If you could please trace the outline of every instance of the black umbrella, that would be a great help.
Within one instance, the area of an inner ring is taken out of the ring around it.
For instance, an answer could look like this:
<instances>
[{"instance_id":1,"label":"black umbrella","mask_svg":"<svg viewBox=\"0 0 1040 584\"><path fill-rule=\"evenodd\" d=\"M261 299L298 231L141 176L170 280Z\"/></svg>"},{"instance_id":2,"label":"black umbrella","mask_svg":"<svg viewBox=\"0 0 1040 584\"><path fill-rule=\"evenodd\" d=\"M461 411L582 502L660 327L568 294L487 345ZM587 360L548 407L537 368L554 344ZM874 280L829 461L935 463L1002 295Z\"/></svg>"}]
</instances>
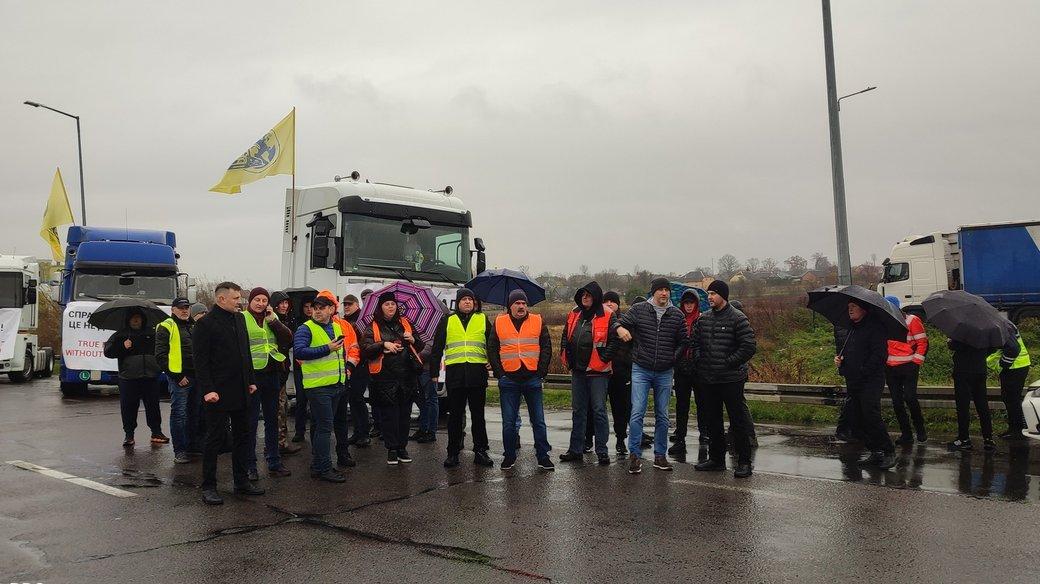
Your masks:
<instances>
[{"instance_id":1,"label":"black umbrella","mask_svg":"<svg viewBox=\"0 0 1040 584\"><path fill-rule=\"evenodd\" d=\"M508 269L497 269L483 271L467 283L465 287L469 289L483 302L504 306L509 306L508 297L513 290L519 289L524 291L527 296L529 305L532 306L546 299L544 288L532 280L524 273Z\"/></svg>"},{"instance_id":2,"label":"black umbrella","mask_svg":"<svg viewBox=\"0 0 1040 584\"><path fill-rule=\"evenodd\" d=\"M835 325L846 328L852 325L848 312L848 304L852 299L866 306L868 311L882 323L891 339L905 341L907 334L907 328L903 314L882 296L876 292L857 285L829 286L808 292L808 308L822 315Z\"/></svg>"},{"instance_id":3,"label":"black umbrella","mask_svg":"<svg viewBox=\"0 0 1040 584\"><path fill-rule=\"evenodd\" d=\"M996 309L982 298L961 290L946 290L933 293L922 302L929 322L944 332L949 338L979 349L992 349L1003 347L1007 341L1015 337L1015 329L1011 322Z\"/></svg>"},{"instance_id":4,"label":"black umbrella","mask_svg":"<svg viewBox=\"0 0 1040 584\"><path fill-rule=\"evenodd\" d=\"M120 330L126 327L128 313L136 310L144 315L145 321L142 328L152 330L161 322L168 318L168 314L151 301L131 298L120 298L105 303L98 307L88 319L88 323L98 329L113 330Z\"/></svg>"}]
</instances>

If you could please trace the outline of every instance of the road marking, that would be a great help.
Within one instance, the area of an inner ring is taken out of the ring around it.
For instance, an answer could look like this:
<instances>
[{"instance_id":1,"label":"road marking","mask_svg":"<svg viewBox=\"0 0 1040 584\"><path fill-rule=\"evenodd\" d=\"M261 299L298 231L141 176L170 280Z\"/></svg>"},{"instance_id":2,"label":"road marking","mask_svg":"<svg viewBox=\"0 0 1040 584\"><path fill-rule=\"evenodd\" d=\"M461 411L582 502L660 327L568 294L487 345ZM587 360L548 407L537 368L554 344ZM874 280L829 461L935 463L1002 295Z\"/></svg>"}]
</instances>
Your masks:
<instances>
[{"instance_id":1,"label":"road marking","mask_svg":"<svg viewBox=\"0 0 1040 584\"><path fill-rule=\"evenodd\" d=\"M25 461L15 460L6 463L19 468L35 472L49 477L58 479L103 493L121 498L136 497L136 493L123 490L88 479L82 478Z\"/></svg>"},{"instance_id":2,"label":"road marking","mask_svg":"<svg viewBox=\"0 0 1040 584\"><path fill-rule=\"evenodd\" d=\"M799 496L759 489L749 488L709 482L697 481L686 479L676 479L671 482L689 485L705 487L744 493L794 500L801 500L805 498Z\"/></svg>"}]
</instances>

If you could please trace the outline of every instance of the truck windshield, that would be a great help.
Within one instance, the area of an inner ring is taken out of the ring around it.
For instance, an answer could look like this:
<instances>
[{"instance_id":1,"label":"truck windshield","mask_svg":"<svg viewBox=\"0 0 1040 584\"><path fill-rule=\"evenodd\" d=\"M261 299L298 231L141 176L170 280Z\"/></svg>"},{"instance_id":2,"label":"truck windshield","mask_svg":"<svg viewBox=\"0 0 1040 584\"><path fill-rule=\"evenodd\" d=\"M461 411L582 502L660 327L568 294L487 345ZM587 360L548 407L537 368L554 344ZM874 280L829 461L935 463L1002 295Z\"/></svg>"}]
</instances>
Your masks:
<instances>
[{"instance_id":1,"label":"truck windshield","mask_svg":"<svg viewBox=\"0 0 1040 584\"><path fill-rule=\"evenodd\" d=\"M21 273L0 273L0 308L19 308L23 306L23 277Z\"/></svg>"},{"instance_id":2,"label":"truck windshield","mask_svg":"<svg viewBox=\"0 0 1040 584\"><path fill-rule=\"evenodd\" d=\"M154 302L171 303L176 294L176 277L172 275L162 276L144 276L140 275L128 276L123 276L116 274L100 274L80 273L75 276L73 300L108 300L125 297L149 300Z\"/></svg>"},{"instance_id":3,"label":"truck windshield","mask_svg":"<svg viewBox=\"0 0 1040 584\"><path fill-rule=\"evenodd\" d=\"M344 271L351 274L386 275L387 271L402 271L417 280L437 280L439 274L458 282L465 282L471 278L469 237L469 228L457 226L432 225L413 234L402 233L400 220L377 218L354 214L345 214L343 224L344 250Z\"/></svg>"},{"instance_id":4,"label":"truck windshield","mask_svg":"<svg viewBox=\"0 0 1040 584\"><path fill-rule=\"evenodd\" d=\"M909 279L909 263L903 262L898 263L891 263L885 266L884 275L882 281L885 283L897 282Z\"/></svg>"}]
</instances>

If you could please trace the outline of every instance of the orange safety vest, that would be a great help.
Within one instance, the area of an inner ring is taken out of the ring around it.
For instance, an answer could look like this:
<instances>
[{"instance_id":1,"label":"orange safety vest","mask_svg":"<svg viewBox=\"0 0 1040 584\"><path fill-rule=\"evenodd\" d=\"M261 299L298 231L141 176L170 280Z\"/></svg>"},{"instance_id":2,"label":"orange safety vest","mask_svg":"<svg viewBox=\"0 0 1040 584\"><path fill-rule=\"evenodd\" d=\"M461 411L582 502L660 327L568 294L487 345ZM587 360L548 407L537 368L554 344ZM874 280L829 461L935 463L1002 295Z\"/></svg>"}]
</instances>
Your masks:
<instances>
[{"instance_id":1,"label":"orange safety vest","mask_svg":"<svg viewBox=\"0 0 1040 584\"><path fill-rule=\"evenodd\" d=\"M604 306L604 315L592 318L593 348L586 372L610 373L612 368L610 361L603 361L599 353L599 349L605 348L608 340L611 311ZM566 329L566 339L572 342L575 329L580 317L581 309L575 309L569 314ZM561 348L561 359L564 365L570 368L566 355L566 346Z\"/></svg>"},{"instance_id":2,"label":"orange safety vest","mask_svg":"<svg viewBox=\"0 0 1040 584\"><path fill-rule=\"evenodd\" d=\"M923 365L928 348L928 340L924 326L920 318L914 315L906 315L906 322L908 330L906 342L892 340L888 340L888 351L887 366L895 367L909 363L913 363L919 366Z\"/></svg>"},{"instance_id":3,"label":"orange safety vest","mask_svg":"<svg viewBox=\"0 0 1040 584\"><path fill-rule=\"evenodd\" d=\"M519 331L514 327L509 314L502 314L497 317L495 325L497 335L500 341L500 358L504 372L511 373L519 370L522 364L527 370L533 372L537 371L540 352L540 346L539 341L542 328L542 319L539 315L531 314L523 321Z\"/></svg>"},{"instance_id":4,"label":"orange safety vest","mask_svg":"<svg viewBox=\"0 0 1040 584\"><path fill-rule=\"evenodd\" d=\"M375 375L381 372L382 368L383 354L381 351L379 355L375 360L370 360L368 365L370 374ZM376 343L381 342L381 334L379 326L374 319L371 325L373 333L373 339ZM404 316L400 317L403 328L406 333L412 334L413 330L408 320ZM408 348L410 349L420 365L422 365L422 360L412 344L408 344Z\"/></svg>"},{"instance_id":5,"label":"orange safety vest","mask_svg":"<svg viewBox=\"0 0 1040 584\"><path fill-rule=\"evenodd\" d=\"M346 320L338 316L333 315L332 320L340 325L344 335L344 342L343 346L346 361L355 366L360 362L360 349L355 328Z\"/></svg>"}]
</instances>

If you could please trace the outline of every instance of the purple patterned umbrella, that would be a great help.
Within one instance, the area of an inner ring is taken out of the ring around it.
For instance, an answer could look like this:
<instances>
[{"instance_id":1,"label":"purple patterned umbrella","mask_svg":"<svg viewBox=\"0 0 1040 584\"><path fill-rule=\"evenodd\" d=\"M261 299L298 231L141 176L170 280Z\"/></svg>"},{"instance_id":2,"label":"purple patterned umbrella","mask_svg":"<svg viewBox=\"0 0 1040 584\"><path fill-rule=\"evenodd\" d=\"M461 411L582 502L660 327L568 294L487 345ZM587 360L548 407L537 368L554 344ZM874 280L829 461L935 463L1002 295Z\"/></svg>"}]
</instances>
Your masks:
<instances>
[{"instance_id":1,"label":"purple patterned umbrella","mask_svg":"<svg viewBox=\"0 0 1040 584\"><path fill-rule=\"evenodd\" d=\"M390 291L394 293L400 309L412 325L418 335L427 343L432 342L436 329L442 317L447 313L447 309L431 289L407 282L395 282L372 292L370 298L372 302L365 302L358 320L363 325L367 328L371 323L378 307L375 301L382 293Z\"/></svg>"}]
</instances>

